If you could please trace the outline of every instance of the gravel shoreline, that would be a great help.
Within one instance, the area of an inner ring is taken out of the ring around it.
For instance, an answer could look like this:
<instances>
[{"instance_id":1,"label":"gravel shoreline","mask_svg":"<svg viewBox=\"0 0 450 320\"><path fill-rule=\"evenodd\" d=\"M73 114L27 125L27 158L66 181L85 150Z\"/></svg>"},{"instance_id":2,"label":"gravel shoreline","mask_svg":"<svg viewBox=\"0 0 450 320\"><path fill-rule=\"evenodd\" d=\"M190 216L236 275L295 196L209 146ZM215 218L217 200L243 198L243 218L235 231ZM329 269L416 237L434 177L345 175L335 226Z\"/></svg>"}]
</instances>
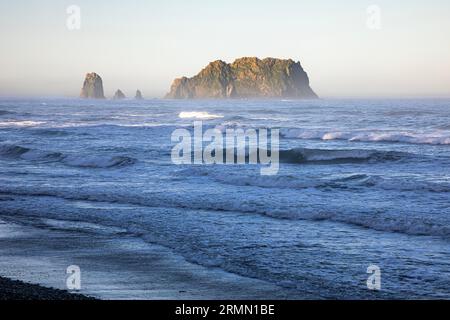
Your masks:
<instances>
[{"instance_id":1,"label":"gravel shoreline","mask_svg":"<svg viewBox=\"0 0 450 320\"><path fill-rule=\"evenodd\" d=\"M69 300L96 300L96 299L86 296L79 294L73 294L63 290L56 289L43 287L39 285L25 283L21 281L12 280L7 278L0 277L0 300Z\"/></svg>"}]
</instances>

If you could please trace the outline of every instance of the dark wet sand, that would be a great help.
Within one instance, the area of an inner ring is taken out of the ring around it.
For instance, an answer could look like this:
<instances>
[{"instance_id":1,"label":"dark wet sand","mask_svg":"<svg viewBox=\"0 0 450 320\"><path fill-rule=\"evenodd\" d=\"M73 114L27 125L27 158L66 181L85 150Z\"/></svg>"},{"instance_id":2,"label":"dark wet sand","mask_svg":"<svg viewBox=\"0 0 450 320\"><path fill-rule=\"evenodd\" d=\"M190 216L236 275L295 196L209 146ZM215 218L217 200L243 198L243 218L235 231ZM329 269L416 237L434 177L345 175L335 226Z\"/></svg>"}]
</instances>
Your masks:
<instances>
[{"instance_id":1,"label":"dark wet sand","mask_svg":"<svg viewBox=\"0 0 450 320\"><path fill-rule=\"evenodd\" d=\"M0 300L95 300L93 298L78 294L73 294L63 290L48 288L33 284L30 284L1 277L0 278Z\"/></svg>"}]
</instances>

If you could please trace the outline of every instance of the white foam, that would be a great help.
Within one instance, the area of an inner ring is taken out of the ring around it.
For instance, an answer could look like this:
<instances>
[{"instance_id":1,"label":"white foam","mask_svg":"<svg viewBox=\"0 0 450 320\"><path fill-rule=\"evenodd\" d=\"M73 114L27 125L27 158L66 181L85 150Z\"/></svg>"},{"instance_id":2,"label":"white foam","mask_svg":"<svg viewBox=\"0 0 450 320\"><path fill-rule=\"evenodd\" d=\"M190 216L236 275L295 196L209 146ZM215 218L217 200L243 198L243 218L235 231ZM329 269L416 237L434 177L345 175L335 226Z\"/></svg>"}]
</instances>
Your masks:
<instances>
[{"instance_id":1,"label":"white foam","mask_svg":"<svg viewBox=\"0 0 450 320\"><path fill-rule=\"evenodd\" d=\"M368 142L393 142L419 144L446 145L450 145L450 132L442 130L439 130L431 132L425 132L419 133L415 132L403 131L363 130L356 130L352 131L340 130L333 131L312 129L302 129L293 128L289 129L283 129L281 132L283 136L287 138L304 139L318 139L326 141L329 140L342 140Z\"/></svg>"},{"instance_id":2,"label":"white foam","mask_svg":"<svg viewBox=\"0 0 450 320\"><path fill-rule=\"evenodd\" d=\"M125 233L126 229L121 228L117 227L107 226L88 222L78 221L63 220L47 219L43 219L42 222L51 227L66 230L75 230L88 232L92 232L106 234L110 234Z\"/></svg>"},{"instance_id":3,"label":"white foam","mask_svg":"<svg viewBox=\"0 0 450 320\"><path fill-rule=\"evenodd\" d=\"M175 192L137 194L123 189L119 192L108 193L104 190L85 188L78 190L71 188L67 190L58 190L54 188L44 186L39 188L29 187L18 187L3 185L0 188L0 193L31 196L31 195L60 197L66 199L87 201L111 202L115 204L129 204L148 207L179 208L195 210L214 210L258 214L272 217L278 219L305 220L327 220L360 226L380 231L404 233L414 235L442 236L446 238L450 237L450 228L448 222L448 217L444 214L429 214L424 216L421 212L406 212L393 209L374 213L372 209L362 210L348 210L348 208L341 209L330 204L322 210L314 206L302 206L298 193L287 190L281 198L275 193L270 197L253 197L251 193L246 193L246 202L234 197L218 199L214 197L204 197L204 192L194 192L187 198L180 198L179 193ZM15 211L5 203L0 208L0 212L5 211L10 213ZM17 205L15 201L12 206Z\"/></svg>"},{"instance_id":4,"label":"white foam","mask_svg":"<svg viewBox=\"0 0 450 320\"><path fill-rule=\"evenodd\" d=\"M186 119L200 119L204 120L213 119L223 118L223 115L211 114L207 112L199 112L195 111L193 112L182 112L179 114L179 118Z\"/></svg>"},{"instance_id":5,"label":"white foam","mask_svg":"<svg viewBox=\"0 0 450 320\"><path fill-rule=\"evenodd\" d=\"M20 121L12 120L10 121L4 121L0 122L0 127L29 127L38 126L44 124L45 124L45 122L39 121Z\"/></svg>"}]
</instances>

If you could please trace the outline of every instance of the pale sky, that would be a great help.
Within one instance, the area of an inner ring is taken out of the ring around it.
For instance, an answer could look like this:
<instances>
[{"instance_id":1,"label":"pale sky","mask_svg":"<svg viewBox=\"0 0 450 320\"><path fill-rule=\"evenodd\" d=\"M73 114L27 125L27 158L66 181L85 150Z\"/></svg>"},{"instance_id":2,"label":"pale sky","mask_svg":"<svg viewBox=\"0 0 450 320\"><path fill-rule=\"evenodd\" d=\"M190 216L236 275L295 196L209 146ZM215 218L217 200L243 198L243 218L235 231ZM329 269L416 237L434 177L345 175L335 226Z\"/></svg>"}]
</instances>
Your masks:
<instances>
[{"instance_id":1,"label":"pale sky","mask_svg":"<svg viewBox=\"0 0 450 320\"><path fill-rule=\"evenodd\" d=\"M102 75L106 95L110 97L118 87L130 97L139 88L146 97L161 97L169 90L172 79L182 76L193 76L211 61L221 59L230 62L239 57L246 56L289 58L300 61L310 77L312 88L322 97L393 97L450 96L450 0L391 0L355 1L318 0L312 1L286 0L230 0L224 1L202 0L130 0L126 1L110 0L0 0L0 96L32 95L41 96L78 96L86 73L93 71ZM69 15L66 11L70 5L77 5L81 10L81 29L70 31L65 24ZM367 8L376 4L381 11L380 29L369 28Z\"/></svg>"}]
</instances>

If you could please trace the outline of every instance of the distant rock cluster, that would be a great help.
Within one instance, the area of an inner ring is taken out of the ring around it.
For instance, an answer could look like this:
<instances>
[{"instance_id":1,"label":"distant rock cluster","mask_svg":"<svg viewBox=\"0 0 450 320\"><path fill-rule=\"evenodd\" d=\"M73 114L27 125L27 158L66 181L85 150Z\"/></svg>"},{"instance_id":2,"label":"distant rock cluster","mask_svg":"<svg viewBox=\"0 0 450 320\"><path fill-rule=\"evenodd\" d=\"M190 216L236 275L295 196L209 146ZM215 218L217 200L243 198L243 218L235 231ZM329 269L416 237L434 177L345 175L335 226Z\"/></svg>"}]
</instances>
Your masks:
<instances>
[{"instance_id":1,"label":"distant rock cluster","mask_svg":"<svg viewBox=\"0 0 450 320\"><path fill-rule=\"evenodd\" d=\"M105 99L102 79L97 73L93 72L91 73L87 73L81 91L80 97L87 99ZM119 89L115 93L113 99L116 100L121 100L126 98L125 94ZM137 89L135 99L142 100L143 98L141 91Z\"/></svg>"},{"instance_id":2,"label":"distant rock cluster","mask_svg":"<svg viewBox=\"0 0 450 320\"><path fill-rule=\"evenodd\" d=\"M230 64L220 60L212 62L198 74L191 78L184 77L174 80L170 90L166 97L172 99L187 99L210 98L216 99L233 98L282 98L305 99L318 98L314 91L310 88L308 75L303 69L300 63L289 59L285 60L281 59L269 58L261 60L255 57L245 57L236 60Z\"/></svg>"},{"instance_id":3,"label":"distant rock cluster","mask_svg":"<svg viewBox=\"0 0 450 320\"><path fill-rule=\"evenodd\" d=\"M192 78L183 77L174 80L166 98L171 99L238 99L265 98L312 99L319 98L310 86L309 78L299 62L289 59L266 58L262 60L256 57L242 57L230 64L220 60L212 62ZM102 79L97 73L87 73L81 92L80 98L105 99ZM114 95L113 100L121 100L127 98L119 88ZM142 100L143 96L140 90L136 90L135 100Z\"/></svg>"}]
</instances>

